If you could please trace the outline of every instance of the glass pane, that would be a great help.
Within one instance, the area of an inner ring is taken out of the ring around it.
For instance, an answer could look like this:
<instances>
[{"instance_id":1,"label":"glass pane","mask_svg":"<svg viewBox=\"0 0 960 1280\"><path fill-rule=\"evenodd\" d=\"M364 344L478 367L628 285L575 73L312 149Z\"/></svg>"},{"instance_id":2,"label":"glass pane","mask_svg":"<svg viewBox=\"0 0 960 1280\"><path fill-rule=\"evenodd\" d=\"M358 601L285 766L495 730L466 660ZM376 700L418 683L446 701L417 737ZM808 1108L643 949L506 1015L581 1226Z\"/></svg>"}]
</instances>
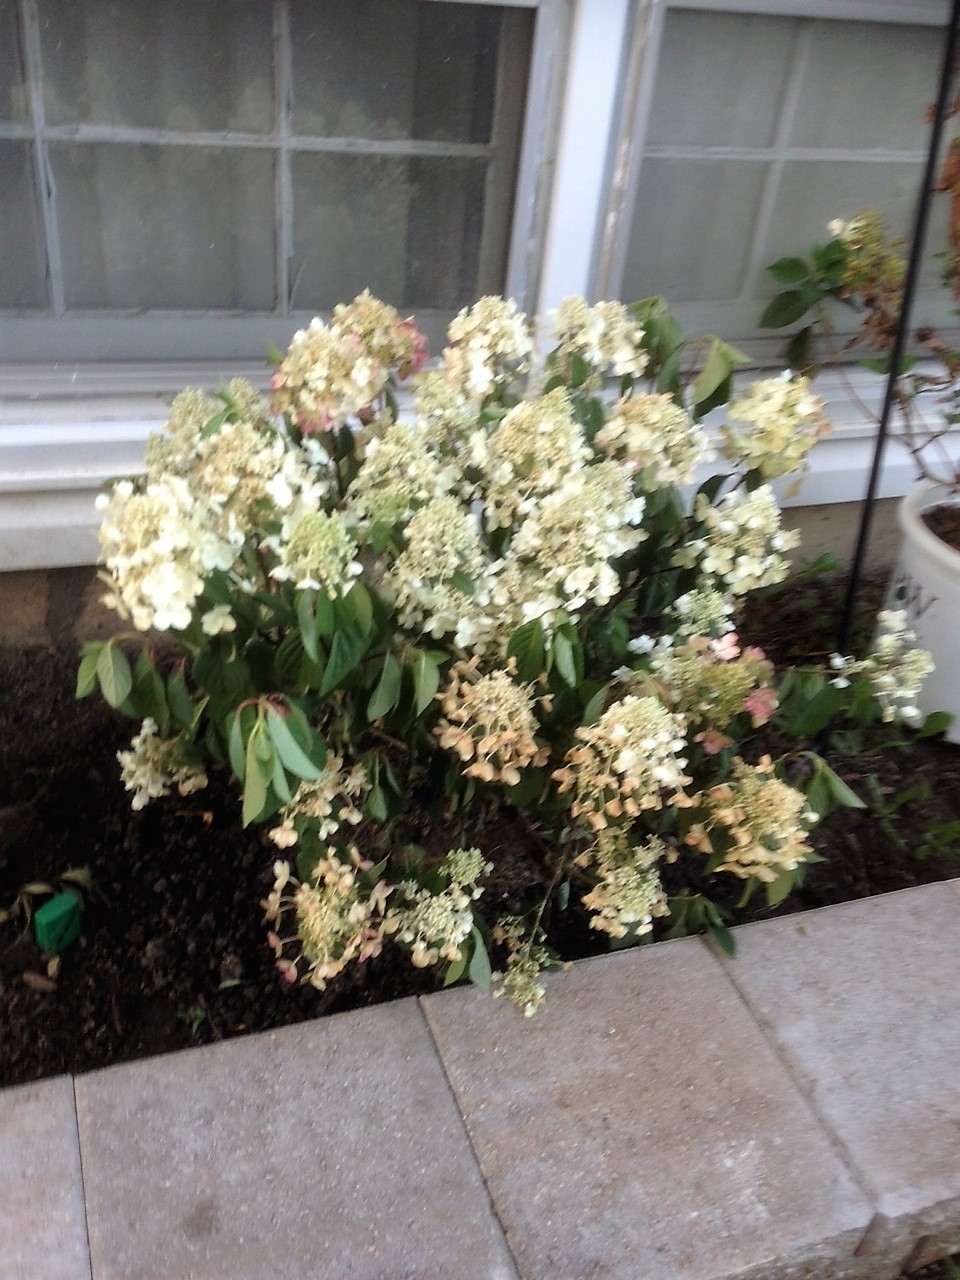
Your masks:
<instances>
[{"instance_id":1,"label":"glass pane","mask_svg":"<svg viewBox=\"0 0 960 1280\"><path fill-rule=\"evenodd\" d=\"M717 145L768 146L774 139L781 97L799 24L797 20L763 16L670 10L666 17L647 142L653 145Z\"/></svg>"},{"instance_id":2,"label":"glass pane","mask_svg":"<svg viewBox=\"0 0 960 1280\"><path fill-rule=\"evenodd\" d=\"M50 146L56 186L67 307L71 308L272 309L275 303L274 158L271 151L101 144Z\"/></svg>"},{"instance_id":3,"label":"glass pane","mask_svg":"<svg viewBox=\"0 0 960 1280\"><path fill-rule=\"evenodd\" d=\"M480 224L483 216L486 167L484 161L303 153L293 156L294 218L294 257L291 266L294 309L326 310L366 288L398 307L458 308L476 297L479 264Z\"/></svg>"},{"instance_id":4,"label":"glass pane","mask_svg":"<svg viewBox=\"0 0 960 1280\"><path fill-rule=\"evenodd\" d=\"M0 216L0 307L33 309L46 307L45 262L34 185L30 143L0 141Z\"/></svg>"},{"instance_id":5,"label":"glass pane","mask_svg":"<svg viewBox=\"0 0 960 1280\"><path fill-rule=\"evenodd\" d=\"M273 128L272 6L264 0L94 0L39 0L47 118L53 124L82 122L183 130L225 129L268 133Z\"/></svg>"},{"instance_id":6,"label":"glass pane","mask_svg":"<svg viewBox=\"0 0 960 1280\"><path fill-rule=\"evenodd\" d=\"M23 73L16 0L0 0L0 121L22 121L28 118L28 108Z\"/></svg>"},{"instance_id":7,"label":"glass pane","mask_svg":"<svg viewBox=\"0 0 960 1280\"><path fill-rule=\"evenodd\" d=\"M837 21L814 22L808 59L802 81L800 107L790 139L790 146L875 148L926 150L929 126L923 121L928 105L935 99L943 35L939 28Z\"/></svg>"},{"instance_id":8,"label":"glass pane","mask_svg":"<svg viewBox=\"0 0 960 1280\"><path fill-rule=\"evenodd\" d=\"M628 253L621 296L629 301L661 293L670 301L728 299L738 295L753 233L766 164L758 161L697 161L650 158L641 167L639 192L628 242Z\"/></svg>"},{"instance_id":9,"label":"glass pane","mask_svg":"<svg viewBox=\"0 0 960 1280\"><path fill-rule=\"evenodd\" d=\"M411 139L487 143L491 137L503 13L500 7L417 0L353 0L348 5L332 0L291 0L294 100L293 133L318 136L352 136L376 139ZM532 29L533 13L524 14L524 28L527 40ZM508 91L524 93L523 77L509 87Z\"/></svg>"}]
</instances>

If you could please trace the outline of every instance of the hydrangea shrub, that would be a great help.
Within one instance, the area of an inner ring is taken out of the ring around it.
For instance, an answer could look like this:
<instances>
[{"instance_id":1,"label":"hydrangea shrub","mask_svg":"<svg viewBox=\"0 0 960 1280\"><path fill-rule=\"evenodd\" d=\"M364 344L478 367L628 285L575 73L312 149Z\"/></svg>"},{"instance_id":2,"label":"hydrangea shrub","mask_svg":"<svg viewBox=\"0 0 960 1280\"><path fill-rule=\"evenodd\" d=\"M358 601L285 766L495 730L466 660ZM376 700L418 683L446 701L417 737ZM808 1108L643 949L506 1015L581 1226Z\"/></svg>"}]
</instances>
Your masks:
<instances>
[{"instance_id":1,"label":"hydrangea shrub","mask_svg":"<svg viewBox=\"0 0 960 1280\"><path fill-rule=\"evenodd\" d=\"M659 873L668 862L696 867L696 878L732 876L779 902L812 858L808 830L833 805L857 800L808 746L829 721L907 716L927 659L908 653L902 618L889 618L883 647L868 659L777 675L761 650L741 646L734 627L745 594L784 580L795 536L784 532L770 480L803 467L808 450L826 429L823 406L803 378L764 378L731 397L733 368L745 359L718 339L690 348L660 298L632 306L567 299L554 317L555 348L538 361L531 324L512 302L487 296L452 322L448 346L430 368L423 336L392 308L365 294L297 334L277 362L268 403L245 382L177 397L165 432L149 441L145 474L100 498L102 561L109 601L131 629L84 649L77 683L143 723L119 762L134 805L203 787L211 767L229 768L239 785L244 823L262 823L277 851L266 935L284 977L322 988L347 966L377 954L387 940L406 949L415 966L441 965L447 982L466 977L496 985L530 1013L542 999L549 914L573 900L614 946L649 937L655 918L674 914L673 930L724 929L720 909L702 892L666 896ZM496 919L483 915L484 885L494 869L479 833L502 810L515 812L543 851L546 895ZM410 818L448 821L461 839L441 857L419 848ZM773 721L786 748L773 760L757 734ZM727 426L709 436L699 419L726 403ZM157 631L174 643L178 657L157 666Z\"/></svg>"}]
</instances>

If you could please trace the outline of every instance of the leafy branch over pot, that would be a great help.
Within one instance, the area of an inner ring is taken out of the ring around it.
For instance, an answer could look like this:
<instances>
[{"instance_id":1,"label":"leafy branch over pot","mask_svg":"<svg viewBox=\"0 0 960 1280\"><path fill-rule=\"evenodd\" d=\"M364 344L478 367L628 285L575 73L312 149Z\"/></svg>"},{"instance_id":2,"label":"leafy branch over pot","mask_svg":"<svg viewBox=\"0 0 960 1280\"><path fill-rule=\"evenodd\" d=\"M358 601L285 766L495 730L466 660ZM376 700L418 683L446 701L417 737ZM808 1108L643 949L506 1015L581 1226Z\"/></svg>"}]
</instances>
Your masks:
<instances>
[{"instance_id":1,"label":"leafy branch over pot","mask_svg":"<svg viewBox=\"0 0 960 1280\"><path fill-rule=\"evenodd\" d=\"M733 627L745 594L785 579L794 535L784 533L769 479L804 466L804 455L825 429L822 405L802 378L760 380L729 405L719 471L693 490L715 448L699 423L705 411L730 401L732 370L745 359L716 337L691 347L660 298L627 307L568 298L554 315L555 348L537 364L530 325L512 302L488 296L453 320L446 349L428 372L422 336L390 307L365 294L297 334L277 363L270 405L239 381L214 396L191 390L176 398L166 432L150 441L145 475L100 498L102 559L109 600L134 629L83 651L77 693L103 696L143 724L120 764L135 805L202 786L209 767L229 768L241 789L244 821L262 823L280 852L265 909L280 972L319 988L390 941L407 949L413 963L504 990L528 1013L542 1000L548 917L573 899L614 946L639 941L672 910L658 874L664 862L690 868L696 879L730 876L780 902L812 859L808 829L835 804L860 802L806 746L826 724L909 717L925 661L896 627L882 651L842 672L798 669L779 681L760 649L742 649ZM481 913L494 851L484 846L484 825L501 810L518 814L542 855L546 895L489 918ZM719 907L695 891L678 893L674 929L727 935ZM415 820L452 823L459 839L445 854L428 856L418 844ZM167 632L180 658L161 675L149 632ZM787 746L773 760L757 734L768 723ZM402 384L410 379L411 410L399 414Z\"/></svg>"}]
</instances>

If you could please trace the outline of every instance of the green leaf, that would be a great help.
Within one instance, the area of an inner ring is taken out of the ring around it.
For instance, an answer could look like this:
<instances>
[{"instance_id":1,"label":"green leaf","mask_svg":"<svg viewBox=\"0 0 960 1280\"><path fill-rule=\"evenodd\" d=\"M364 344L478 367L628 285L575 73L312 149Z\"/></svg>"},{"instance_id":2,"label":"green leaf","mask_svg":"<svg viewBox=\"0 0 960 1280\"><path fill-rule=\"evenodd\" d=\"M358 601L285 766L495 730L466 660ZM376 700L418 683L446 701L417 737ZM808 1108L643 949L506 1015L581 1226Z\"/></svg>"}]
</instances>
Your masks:
<instances>
[{"instance_id":1,"label":"green leaf","mask_svg":"<svg viewBox=\"0 0 960 1280\"><path fill-rule=\"evenodd\" d=\"M694 383L692 394L693 407L705 411L704 406L708 404L712 407L715 394L721 390L728 381L735 366L751 363L748 356L716 337L712 337L710 346L706 360Z\"/></svg>"},{"instance_id":2,"label":"green leaf","mask_svg":"<svg viewBox=\"0 0 960 1280\"><path fill-rule=\"evenodd\" d=\"M326 639L330 639L336 631L336 616L334 603L325 592L320 592L316 602L316 624L319 634Z\"/></svg>"},{"instance_id":3,"label":"green leaf","mask_svg":"<svg viewBox=\"0 0 960 1280\"><path fill-rule=\"evenodd\" d=\"M373 626L373 605L369 591L362 581L355 581L349 593L347 599L352 602L356 618L360 628L364 635L368 635Z\"/></svg>"},{"instance_id":4,"label":"green leaf","mask_svg":"<svg viewBox=\"0 0 960 1280\"><path fill-rule=\"evenodd\" d=\"M239 781L244 781L246 768L245 763L245 749L242 732L242 713L238 712L233 715L228 741L228 755L233 772Z\"/></svg>"},{"instance_id":5,"label":"green leaf","mask_svg":"<svg viewBox=\"0 0 960 1280\"><path fill-rule=\"evenodd\" d=\"M304 650L313 662L318 662L318 634L317 619L315 607L316 593L311 590L304 590L299 593L297 603L297 614L299 628Z\"/></svg>"},{"instance_id":6,"label":"green leaf","mask_svg":"<svg viewBox=\"0 0 960 1280\"><path fill-rule=\"evenodd\" d=\"M321 772L306 754L294 738L284 719L272 705L267 707L267 722L272 740L278 754L285 768L302 779L315 781L321 777Z\"/></svg>"},{"instance_id":7,"label":"green leaf","mask_svg":"<svg viewBox=\"0 0 960 1280\"><path fill-rule=\"evenodd\" d=\"M178 665L169 675L167 681L167 699L174 722L182 729L187 730L193 727L196 709L188 691L182 666Z\"/></svg>"},{"instance_id":8,"label":"green leaf","mask_svg":"<svg viewBox=\"0 0 960 1280\"><path fill-rule=\"evenodd\" d=\"M371 787L364 806L364 813L377 821L382 822L386 821L388 814L388 810L385 796L381 787L378 782Z\"/></svg>"},{"instance_id":9,"label":"green leaf","mask_svg":"<svg viewBox=\"0 0 960 1280\"><path fill-rule=\"evenodd\" d=\"M156 720L161 736L166 736L170 727L170 712L166 697L166 690L164 682L154 666L145 649L140 651L134 669L134 682L131 697L138 714L142 716L149 716Z\"/></svg>"},{"instance_id":10,"label":"green leaf","mask_svg":"<svg viewBox=\"0 0 960 1280\"><path fill-rule=\"evenodd\" d=\"M545 663L545 641L542 623L538 618L520 626L510 638L507 650L507 656L516 658L517 670L520 680L526 683L532 682L543 672Z\"/></svg>"},{"instance_id":11,"label":"green leaf","mask_svg":"<svg viewBox=\"0 0 960 1280\"><path fill-rule=\"evenodd\" d=\"M785 354L788 366L791 370L801 372L810 368L813 362L812 353L812 339L813 329L811 325L807 325L796 332L790 339L787 345Z\"/></svg>"},{"instance_id":12,"label":"green leaf","mask_svg":"<svg viewBox=\"0 0 960 1280\"><path fill-rule=\"evenodd\" d=\"M455 570L451 579L455 588L468 597L474 596L476 589L476 585L471 577L459 570Z\"/></svg>"},{"instance_id":13,"label":"green leaf","mask_svg":"<svg viewBox=\"0 0 960 1280\"><path fill-rule=\"evenodd\" d=\"M766 268L768 272L778 283L787 284L798 283L810 277L810 270L808 265L803 259L796 257L783 257Z\"/></svg>"},{"instance_id":14,"label":"green leaf","mask_svg":"<svg viewBox=\"0 0 960 1280\"><path fill-rule=\"evenodd\" d=\"M334 636L330 654L319 690L320 696L324 696L335 688L357 666L362 646L355 635L339 629Z\"/></svg>"},{"instance_id":15,"label":"green leaf","mask_svg":"<svg viewBox=\"0 0 960 1280\"><path fill-rule=\"evenodd\" d=\"M819 771L825 779L832 798L835 804L862 810L867 807L857 794L839 777L825 761L821 761Z\"/></svg>"},{"instance_id":16,"label":"green leaf","mask_svg":"<svg viewBox=\"0 0 960 1280\"><path fill-rule=\"evenodd\" d=\"M829 784L819 769L806 788L805 792L808 805L821 819L828 815L834 807Z\"/></svg>"},{"instance_id":17,"label":"green leaf","mask_svg":"<svg viewBox=\"0 0 960 1280\"><path fill-rule=\"evenodd\" d=\"M266 346L267 358L267 362L273 367L277 367L281 365L285 357L284 352L272 341L268 341Z\"/></svg>"},{"instance_id":18,"label":"green leaf","mask_svg":"<svg viewBox=\"0 0 960 1280\"><path fill-rule=\"evenodd\" d=\"M785 900L793 888L796 881L796 870L782 870L774 881L765 884L766 899L768 906L775 907Z\"/></svg>"},{"instance_id":19,"label":"green leaf","mask_svg":"<svg viewBox=\"0 0 960 1280\"><path fill-rule=\"evenodd\" d=\"M281 802L288 805L292 798L290 787L279 755L275 755L272 764L271 782L274 791Z\"/></svg>"},{"instance_id":20,"label":"green leaf","mask_svg":"<svg viewBox=\"0 0 960 1280\"><path fill-rule=\"evenodd\" d=\"M437 660L426 652L420 651L414 670L416 716L420 716L423 712L432 702L439 687L439 666Z\"/></svg>"},{"instance_id":21,"label":"green leaf","mask_svg":"<svg viewBox=\"0 0 960 1280\"><path fill-rule=\"evenodd\" d=\"M129 663L125 655L111 643L107 643L99 654L96 670L104 697L111 706L118 707L125 701L131 692L133 681Z\"/></svg>"},{"instance_id":22,"label":"green leaf","mask_svg":"<svg viewBox=\"0 0 960 1280\"><path fill-rule=\"evenodd\" d=\"M81 699L91 694L97 686L98 679L97 670L100 654L104 646L100 644L92 644L85 647L78 669L76 687L76 698Z\"/></svg>"},{"instance_id":23,"label":"green leaf","mask_svg":"<svg viewBox=\"0 0 960 1280\"><path fill-rule=\"evenodd\" d=\"M952 722L954 717L950 712L935 712L928 715L917 732L917 738L924 738L931 737L945 732Z\"/></svg>"},{"instance_id":24,"label":"green leaf","mask_svg":"<svg viewBox=\"0 0 960 1280\"><path fill-rule=\"evenodd\" d=\"M790 325L803 317L812 306L809 294L802 291L788 290L777 295L770 301L760 317L759 325L763 328L781 328Z\"/></svg>"},{"instance_id":25,"label":"green leaf","mask_svg":"<svg viewBox=\"0 0 960 1280\"><path fill-rule=\"evenodd\" d=\"M486 991L490 989L492 977L492 968L483 938L478 929L474 925L471 935L474 944L469 966L468 976L473 984Z\"/></svg>"},{"instance_id":26,"label":"green leaf","mask_svg":"<svg viewBox=\"0 0 960 1280\"><path fill-rule=\"evenodd\" d=\"M461 952L461 956L459 960L451 962L448 966L444 975L443 984L444 989L454 984L462 978L466 970L467 964L467 958L466 947Z\"/></svg>"},{"instance_id":27,"label":"green leaf","mask_svg":"<svg viewBox=\"0 0 960 1280\"><path fill-rule=\"evenodd\" d=\"M567 685L574 687L577 683L577 675L572 643L566 635L559 631L553 636L553 656L556 667L561 677Z\"/></svg>"},{"instance_id":28,"label":"green leaf","mask_svg":"<svg viewBox=\"0 0 960 1280\"><path fill-rule=\"evenodd\" d=\"M400 698L402 670L399 663L392 653L387 653L378 683L367 705L367 719L372 722L386 715L395 708Z\"/></svg>"},{"instance_id":29,"label":"green leaf","mask_svg":"<svg viewBox=\"0 0 960 1280\"><path fill-rule=\"evenodd\" d=\"M247 742L245 768L242 816L243 825L247 826L258 818L264 809L267 798L267 778L262 771L263 765L257 754L258 729L263 721L259 721Z\"/></svg>"},{"instance_id":30,"label":"green leaf","mask_svg":"<svg viewBox=\"0 0 960 1280\"><path fill-rule=\"evenodd\" d=\"M603 712L609 689L608 684L603 684L599 690L590 698L584 710L581 722L584 726L591 726L599 720Z\"/></svg>"},{"instance_id":31,"label":"green leaf","mask_svg":"<svg viewBox=\"0 0 960 1280\"><path fill-rule=\"evenodd\" d=\"M579 388L586 382L590 375L590 365L579 353L575 352L571 355L570 366L570 382L572 387Z\"/></svg>"}]
</instances>

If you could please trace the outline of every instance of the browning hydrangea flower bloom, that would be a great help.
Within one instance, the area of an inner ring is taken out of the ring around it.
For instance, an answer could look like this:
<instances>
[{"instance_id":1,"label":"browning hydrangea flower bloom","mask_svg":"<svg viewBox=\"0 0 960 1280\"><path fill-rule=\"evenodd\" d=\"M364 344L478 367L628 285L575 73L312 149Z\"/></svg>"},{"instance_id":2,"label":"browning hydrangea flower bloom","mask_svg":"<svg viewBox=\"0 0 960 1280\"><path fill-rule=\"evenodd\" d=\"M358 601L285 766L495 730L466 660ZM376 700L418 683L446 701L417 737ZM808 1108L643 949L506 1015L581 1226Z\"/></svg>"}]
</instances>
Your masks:
<instances>
[{"instance_id":1,"label":"browning hydrangea flower bloom","mask_svg":"<svg viewBox=\"0 0 960 1280\"><path fill-rule=\"evenodd\" d=\"M616 376L643 374L649 358L640 346L644 335L642 327L634 321L627 308L620 302L605 301L590 305L580 296L571 296L562 301L553 316L554 333L558 342L557 361L562 364L577 354L595 371L601 373L609 372Z\"/></svg>"},{"instance_id":2,"label":"browning hydrangea flower bloom","mask_svg":"<svg viewBox=\"0 0 960 1280\"><path fill-rule=\"evenodd\" d=\"M538 726L533 711L534 694L532 686L517 683L510 668L477 675L477 656L469 661L458 662L451 668L449 686L437 695L445 715L432 730L443 748L456 752L465 765L464 774L485 782L501 782L510 787L520 783L522 768L543 766L549 757L549 751L536 743L535 734Z\"/></svg>"},{"instance_id":3,"label":"browning hydrangea flower bloom","mask_svg":"<svg viewBox=\"0 0 960 1280\"><path fill-rule=\"evenodd\" d=\"M669 860L669 851L663 841L654 836L639 845L631 845L623 828L607 828L599 833L594 844L576 859L576 864L598 877L594 886L581 900L592 913L590 926L616 939L624 938L629 931L639 937L652 931L654 917L668 914L667 902L656 866L662 859Z\"/></svg>"},{"instance_id":4,"label":"browning hydrangea flower bloom","mask_svg":"<svg viewBox=\"0 0 960 1280\"><path fill-rule=\"evenodd\" d=\"M507 955L505 970L493 974L493 996L498 997L506 995L522 1012L525 1017L532 1017L543 1003L547 991L541 979L542 972L557 966L553 956L546 946L546 936L538 922L531 927L521 916L503 916L492 929L493 942L506 947Z\"/></svg>"},{"instance_id":5,"label":"browning hydrangea flower bloom","mask_svg":"<svg viewBox=\"0 0 960 1280\"><path fill-rule=\"evenodd\" d=\"M280 970L291 983L298 979L321 990L354 959L362 961L378 954L382 948L383 912L389 889L382 879L370 891L360 887L359 872L370 870L371 864L361 858L356 846L350 846L345 855L331 846L317 864L310 881L299 882L292 876L288 862L278 861L274 864L275 886L263 904L266 922L279 925L285 911L293 910L296 923L296 939L281 939L274 930L269 936ZM284 951L291 943L298 949L292 957L284 957Z\"/></svg>"},{"instance_id":6,"label":"browning hydrangea flower bloom","mask_svg":"<svg viewBox=\"0 0 960 1280\"><path fill-rule=\"evenodd\" d=\"M665 701L682 713L690 727L706 727L721 734L739 714L750 714L754 728L765 723L777 705L775 692L769 688L773 675L773 667L760 649L749 647L741 653L736 644L726 649L704 637L695 637L678 646L653 653L650 666L662 687ZM766 698L755 697L761 689L770 691ZM736 637L728 634L724 639L735 641Z\"/></svg>"},{"instance_id":7,"label":"browning hydrangea flower bloom","mask_svg":"<svg viewBox=\"0 0 960 1280\"><path fill-rule=\"evenodd\" d=\"M347 769L342 756L329 754L319 779L301 781L290 802L280 810L281 824L270 830L269 836L279 848L288 848L295 844L305 828L315 829L320 841L326 841L345 823L355 826L362 821L362 807L370 786L367 771L363 764L356 764Z\"/></svg>"},{"instance_id":8,"label":"browning hydrangea flower bloom","mask_svg":"<svg viewBox=\"0 0 960 1280\"><path fill-rule=\"evenodd\" d=\"M570 399L564 388L557 388L548 394L523 401L508 412L490 436L479 430L471 437L471 460L486 473L484 520L489 529L510 528L519 512L526 513L534 509L538 499L555 491L566 476L583 468L589 456L581 428L574 418Z\"/></svg>"},{"instance_id":9,"label":"browning hydrangea flower bloom","mask_svg":"<svg viewBox=\"0 0 960 1280\"><path fill-rule=\"evenodd\" d=\"M271 571L271 576L281 581L292 581L298 590L311 589L322 592L330 599L347 596L356 578L362 571L362 566L354 557L357 553L357 545L336 513L327 514L321 510L303 514L293 527L287 539L280 546L280 561Z\"/></svg>"},{"instance_id":10,"label":"browning hydrangea flower bloom","mask_svg":"<svg viewBox=\"0 0 960 1280\"><path fill-rule=\"evenodd\" d=\"M566 753L564 766L553 773L560 795L572 790L571 812L595 831L603 831L613 821L632 820L645 811L662 808L665 793L672 791L668 802L682 808L691 803L681 788L692 780L684 773L687 761L680 753L685 749L683 718L668 711L657 697L629 695L611 705L595 726L578 726L576 736L583 745L573 747Z\"/></svg>"},{"instance_id":11,"label":"browning hydrangea flower bloom","mask_svg":"<svg viewBox=\"0 0 960 1280\"><path fill-rule=\"evenodd\" d=\"M734 626L732 619L735 602L728 596L710 587L701 587L686 593L675 600L669 614L670 629L679 641L696 636L718 637L732 631Z\"/></svg>"},{"instance_id":12,"label":"browning hydrangea flower bloom","mask_svg":"<svg viewBox=\"0 0 960 1280\"><path fill-rule=\"evenodd\" d=\"M533 348L533 342L525 315L519 311L514 300L485 295L472 307L462 309L449 326L448 335L451 345L443 351L443 373L449 384L470 397L485 398L505 376L526 371Z\"/></svg>"},{"instance_id":13,"label":"browning hydrangea flower bloom","mask_svg":"<svg viewBox=\"0 0 960 1280\"><path fill-rule=\"evenodd\" d=\"M728 459L758 473L767 481L791 472L799 472L805 469L807 455L815 443L829 433L824 402L810 391L810 380L804 377L792 377L787 373L779 377L754 382L743 396L729 407L728 416L737 422L746 424L746 429L735 429L728 424L723 428L724 454ZM799 479L790 487L793 493L799 486Z\"/></svg>"},{"instance_id":14,"label":"browning hydrangea flower bloom","mask_svg":"<svg viewBox=\"0 0 960 1280\"><path fill-rule=\"evenodd\" d=\"M426 444L443 458L459 453L465 439L476 427L477 414L482 397L470 396L462 389L449 381L443 369L422 372L415 382L415 410L417 426Z\"/></svg>"},{"instance_id":15,"label":"browning hydrangea flower bloom","mask_svg":"<svg viewBox=\"0 0 960 1280\"><path fill-rule=\"evenodd\" d=\"M616 462L605 461L568 473L551 492L547 493L518 527L510 551L520 558L535 562L545 584L561 595L568 613L577 614L588 601L606 605L620 590L620 580L610 561L636 548L647 535L640 526L645 508L644 498L633 495L629 477Z\"/></svg>"},{"instance_id":16,"label":"browning hydrangea flower bloom","mask_svg":"<svg viewBox=\"0 0 960 1280\"><path fill-rule=\"evenodd\" d=\"M692 420L689 414L669 394L640 393L620 401L595 438L596 446L623 464L631 473L636 472L645 490L652 491L666 485L679 485L691 483L695 467L712 456L705 433Z\"/></svg>"},{"instance_id":17,"label":"browning hydrangea flower bloom","mask_svg":"<svg viewBox=\"0 0 960 1280\"><path fill-rule=\"evenodd\" d=\"M403 881L397 886L388 906L382 930L411 948L411 960L416 967L423 968L437 963L441 958L453 963L462 959L461 947L474 928L473 903L483 892L477 881L492 869L492 864L485 861L480 851L475 848L451 850L437 872L447 882L440 890L431 890L412 881Z\"/></svg>"},{"instance_id":18,"label":"browning hydrangea flower bloom","mask_svg":"<svg viewBox=\"0 0 960 1280\"><path fill-rule=\"evenodd\" d=\"M208 778L203 770L185 759L180 736L162 740L158 735L158 724L150 717L143 719L140 731L132 740L130 750L117 752L117 759L121 766L121 776L125 789L134 793L130 805L135 811L144 808L151 800L168 795L174 784L182 797L207 787Z\"/></svg>"},{"instance_id":19,"label":"browning hydrangea flower bloom","mask_svg":"<svg viewBox=\"0 0 960 1280\"><path fill-rule=\"evenodd\" d=\"M338 429L351 417L364 416L379 398L394 371L402 378L419 369L426 356L425 340L410 320L401 320L396 311L365 292L351 303L337 307L330 327L316 317L306 329L296 332L286 355L273 378L273 412L284 414L299 431L306 433Z\"/></svg>"},{"instance_id":20,"label":"browning hydrangea flower bloom","mask_svg":"<svg viewBox=\"0 0 960 1280\"><path fill-rule=\"evenodd\" d=\"M898 719L910 725L917 723L923 718L916 701L924 681L933 670L932 656L926 651L915 648L916 634L909 626L906 610L882 610L878 616L878 628L871 653L860 661L836 654L832 655L830 665L835 673L832 682L839 687L849 685L851 676L865 675L870 681L875 695L883 710L883 720L888 723Z\"/></svg>"},{"instance_id":21,"label":"browning hydrangea flower bloom","mask_svg":"<svg viewBox=\"0 0 960 1280\"><path fill-rule=\"evenodd\" d=\"M101 515L100 537L101 559L106 571L100 575L110 589L103 601L132 622L137 630L185 630L191 623L193 606L203 589L203 576L214 569L229 569L235 558L239 544L219 537L211 530L203 509L199 509L185 480L173 475L146 485L142 493L129 481L118 482L110 495L99 495L96 505Z\"/></svg>"},{"instance_id":22,"label":"browning hydrangea flower bloom","mask_svg":"<svg viewBox=\"0 0 960 1280\"><path fill-rule=\"evenodd\" d=\"M805 837L817 818L802 793L776 778L770 756L764 756L756 766L736 758L730 779L709 789L696 801L704 817L691 828L685 843L720 859L714 869L728 872L742 879L752 878L771 884L781 872L794 870L812 850Z\"/></svg>"},{"instance_id":23,"label":"browning hydrangea flower bloom","mask_svg":"<svg viewBox=\"0 0 960 1280\"><path fill-rule=\"evenodd\" d=\"M713 505L704 494L698 494L694 508L694 521L701 527L700 535L689 539L674 553L673 564L683 567L697 567L705 577L719 579L729 593L735 596L782 581L789 573L789 563L782 553L799 545L799 534L780 528L780 508L769 485L762 485L752 492L735 490Z\"/></svg>"},{"instance_id":24,"label":"browning hydrangea flower bloom","mask_svg":"<svg viewBox=\"0 0 960 1280\"><path fill-rule=\"evenodd\" d=\"M456 584L455 575L462 575L476 585L486 577L487 563L482 550L475 517L452 496L444 496L431 501L414 514L404 531L406 546L386 573L385 584L394 595L401 625L412 628L420 628L437 637L459 631L476 617L483 603L482 592L475 591L472 596Z\"/></svg>"},{"instance_id":25,"label":"browning hydrangea flower bloom","mask_svg":"<svg viewBox=\"0 0 960 1280\"><path fill-rule=\"evenodd\" d=\"M369 441L364 461L347 494L347 503L360 523L381 521L392 525L408 520L417 509L436 497L442 496L449 484L449 478L443 475L439 464L429 451L427 441L416 425L396 421L387 428L382 436Z\"/></svg>"}]
</instances>

